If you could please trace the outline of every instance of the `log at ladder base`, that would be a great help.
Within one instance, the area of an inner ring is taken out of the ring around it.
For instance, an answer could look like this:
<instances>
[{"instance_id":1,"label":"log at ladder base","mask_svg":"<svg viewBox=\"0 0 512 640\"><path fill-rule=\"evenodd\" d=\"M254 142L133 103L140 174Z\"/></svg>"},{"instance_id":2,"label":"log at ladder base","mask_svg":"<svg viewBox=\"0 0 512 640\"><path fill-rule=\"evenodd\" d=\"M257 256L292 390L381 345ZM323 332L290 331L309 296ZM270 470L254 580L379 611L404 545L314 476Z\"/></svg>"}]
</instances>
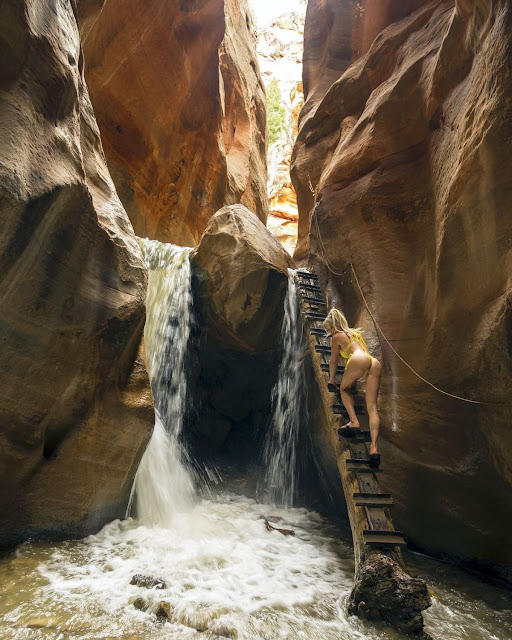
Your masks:
<instances>
[{"instance_id":1,"label":"log at ladder base","mask_svg":"<svg viewBox=\"0 0 512 640\"><path fill-rule=\"evenodd\" d=\"M383 622L405 633L428 638L424 632L422 611L431 605L426 584L422 579L413 578L406 572L400 547L407 545L402 534L395 530L388 509L392 504L391 496L382 492L377 478L382 469L371 469L366 443L369 439L368 420L361 406L365 399L355 396L356 409L361 425L361 433L351 439L338 434L338 428L348 420L337 391L328 389L330 341L322 330L322 323L327 313L324 296L316 275L300 269L296 273L299 302L315 378L320 394L317 415L320 419L324 446L331 446L334 452L346 502L352 531L355 561L355 580L348 604L348 612L368 620ZM338 382L344 368L338 367Z\"/></svg>"}]
</instances>

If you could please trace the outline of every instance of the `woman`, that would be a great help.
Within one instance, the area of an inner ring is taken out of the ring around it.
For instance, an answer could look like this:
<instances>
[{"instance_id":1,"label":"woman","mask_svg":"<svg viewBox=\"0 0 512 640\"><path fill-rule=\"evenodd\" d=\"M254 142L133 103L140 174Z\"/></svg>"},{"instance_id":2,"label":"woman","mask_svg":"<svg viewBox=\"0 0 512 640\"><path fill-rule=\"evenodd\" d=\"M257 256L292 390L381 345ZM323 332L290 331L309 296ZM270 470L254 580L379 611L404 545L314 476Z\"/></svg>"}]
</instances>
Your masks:
<instances>
[{"instance_id":1,"label":"woman","mask_svg":"<svg viewBox=\"0 0 512 640\"><path fill-rule=\"evenodd\" d=\"M350 328L344 315L338 310L333 307L328 314L323 325L332 338L329 368L330 376L329 383L335 385L335 376L340 355L346 359L345 371L340 384L340 390L342 401L349 415L349 422L341 428L347 430L347 435L352 435L354 429L359 429L360 425L354 409L354 399L350 389L359 378L366 374L366 403L368 413L371 439L370 454L370 465L375 468L380 465L380 457L377 447L377 441L380 424L380 420L377 408L377 400L380 384L380 379L382 368L380 362L369 354L368 348L359 330Z\"/></svg>"}]
</instances>

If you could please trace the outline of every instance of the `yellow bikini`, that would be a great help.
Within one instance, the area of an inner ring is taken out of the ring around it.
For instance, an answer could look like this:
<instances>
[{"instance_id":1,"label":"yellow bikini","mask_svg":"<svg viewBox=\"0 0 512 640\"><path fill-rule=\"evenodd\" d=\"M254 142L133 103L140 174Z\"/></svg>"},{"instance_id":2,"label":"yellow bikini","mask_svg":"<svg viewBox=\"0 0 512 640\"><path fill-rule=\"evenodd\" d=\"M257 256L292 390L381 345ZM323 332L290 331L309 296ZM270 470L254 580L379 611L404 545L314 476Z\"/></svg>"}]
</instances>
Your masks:
<instances>
[{"instance_id":1,"label":"yellow bikini","mask_svg":"<svg viewBox=\"0 0 512 640\"><path fill-rule=\"evenodd\" d=\"M365 375L368 375L369 372L374 359L369 353L369 351L365 341L361 334L359 332L353 331L353 334L348 343L344 351L340 348L340 356L346 359L347 364L353 354L348 352L348 348L353 341L356 340L357 344L369 355L371 360L370 367L365 371ZM348 336L347 332L343 332Z\"/></svg>"}]
</instances>

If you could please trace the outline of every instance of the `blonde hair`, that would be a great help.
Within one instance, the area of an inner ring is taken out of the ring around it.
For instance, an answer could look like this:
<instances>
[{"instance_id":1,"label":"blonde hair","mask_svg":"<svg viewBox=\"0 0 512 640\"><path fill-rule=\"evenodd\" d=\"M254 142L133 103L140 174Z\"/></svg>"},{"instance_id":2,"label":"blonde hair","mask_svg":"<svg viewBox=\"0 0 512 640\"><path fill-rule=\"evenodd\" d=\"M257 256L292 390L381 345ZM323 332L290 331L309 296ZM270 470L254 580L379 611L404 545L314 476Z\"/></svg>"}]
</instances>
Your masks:
<instances>
[{"instance_id":1,"label":"blonde hair","mask_svg":"<svg viewBox=\"0 0 512 640\"><path fill-rule=\"evenodd\" d=\"M341 331L351 336L355 336L357 334L361 335L362 331L361 328L350 328L348 324L347 320L344 314L336 308L332 308L329 312L326 318L323 323L324 328L327 329L328 326L332 326L336 331Z\"/></svg>"}]
</instances>

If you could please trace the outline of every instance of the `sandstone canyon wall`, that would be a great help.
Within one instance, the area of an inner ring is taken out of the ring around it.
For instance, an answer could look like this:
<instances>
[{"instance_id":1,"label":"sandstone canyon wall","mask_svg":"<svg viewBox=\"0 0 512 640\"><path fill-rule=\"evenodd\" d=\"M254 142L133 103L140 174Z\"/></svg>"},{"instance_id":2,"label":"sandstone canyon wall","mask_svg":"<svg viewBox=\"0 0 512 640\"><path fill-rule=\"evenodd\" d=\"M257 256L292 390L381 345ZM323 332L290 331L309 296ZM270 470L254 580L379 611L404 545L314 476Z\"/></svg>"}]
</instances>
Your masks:
<instances>
[{"instance_id":1,"label":"sandstone canyon wall","mask_svg":"<svg viewBox=\"0 0 512 640\"><path fill-rule=\"evenodd\" d=\"M141 345L145 315L146 269L132 228L115 191L105 163L99 133L83 77L83 60L73 3L8 0L1 4L0 69L0 207L2 219L0 287L2 303L0 385L0 488L0 545L31 537L85 535L112 518L122 516L136 467L151 433L153 421L152 398Z\"/></svg>"},{"instance_id":2,"label":"sandstone canyon wall","mask_svg":"<svg viewBox=\"0 0 512 640\"><path fill-rule=\"evenodd\" d=\"M407 369L378 335L364 307L353 277L339 275L352 261L371 311L396 350L419 374L453 394L494 403L510 402L512 367L512 170L509 163L512 138L512 6L506 0L436 0L428 2L363 2L310 0L305 29L304 84L306 101L293 158L292 178L298 195L300 220L297 259L317 267L328 284L332 301L343 306L352 324L365 326L370 342L384 363L382 398L384 484L394 494L396 522L418 547L441 554L458 555L481 565L492 565L511 578L512 556L509 535L512 518L512 405L472 405L438 393ZM319 231L310 218L314 207Z\"/></svg>"},{"instance_id":3,"label":"sandstone canyon wall","mask_svg":"<svg viewBox=\"0 0 512 640\"><path fill-rule=\"evenodd\" d=\"M82 0L79 4L84 45L86 75L107 159L117 190L137 235L184 245L196 245L212 214L224 205L243 203L265 222L268 209L266 189L266 123L264 91L256 59L252 20L245 0L152 0L142 3L138 0Z\"/></svg>"}]
</instances>

